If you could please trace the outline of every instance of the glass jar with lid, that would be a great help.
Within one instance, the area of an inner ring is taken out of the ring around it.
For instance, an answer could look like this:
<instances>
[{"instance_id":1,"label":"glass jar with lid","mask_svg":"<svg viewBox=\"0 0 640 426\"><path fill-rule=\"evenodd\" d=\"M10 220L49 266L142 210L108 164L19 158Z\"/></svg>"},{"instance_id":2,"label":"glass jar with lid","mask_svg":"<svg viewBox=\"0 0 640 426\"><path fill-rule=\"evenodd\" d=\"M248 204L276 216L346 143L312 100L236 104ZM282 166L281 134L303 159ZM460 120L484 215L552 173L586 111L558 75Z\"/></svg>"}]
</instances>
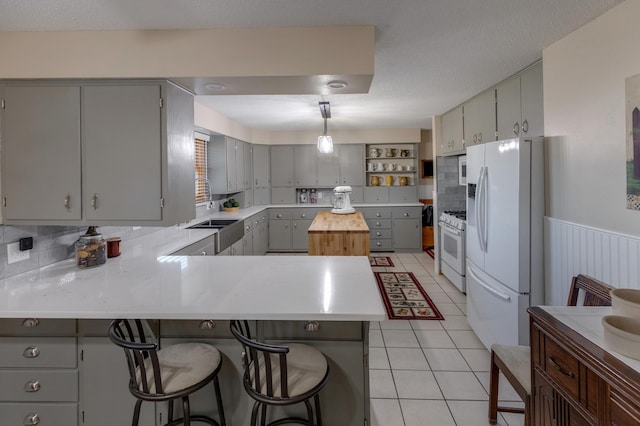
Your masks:
<instances>
[{"instance_id":1,"label":"glass jar with lid","mask_svg":"<svg viewBox=\"0 0 640 426\"><path fill-rule=\"evenodd\" d=\"M87 229L87 233L81 236L75 244L75 253L76 265L80 268L88 268L98 266L106 263L107 256L106 249L107 243L105 237L97 232L95 227L91 226Z\"/></svg>"}]
</instances>

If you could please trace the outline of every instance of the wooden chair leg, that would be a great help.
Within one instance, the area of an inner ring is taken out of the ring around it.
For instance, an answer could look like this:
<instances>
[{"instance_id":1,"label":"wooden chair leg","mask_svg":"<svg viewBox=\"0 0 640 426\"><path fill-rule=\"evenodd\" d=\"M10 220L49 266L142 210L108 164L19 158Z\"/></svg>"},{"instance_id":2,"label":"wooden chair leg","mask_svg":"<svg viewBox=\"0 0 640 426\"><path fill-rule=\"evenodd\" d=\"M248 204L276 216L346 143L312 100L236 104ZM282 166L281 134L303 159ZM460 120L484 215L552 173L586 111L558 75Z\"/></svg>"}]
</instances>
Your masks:
<instances>
[{"instance_id":1,"label":"wooden chair leg","mask_svg":"<svg viewBox=\"0 0 640 426\"><path fill-rule=\"evenodd\" d=\"M531 410L531 403L530 398L526 398L524 402L525 403L524 412L524 426L531 426L532 415Z\"/></svg>"},{"instance_id":2,"label":"wooden chair leg","mask_svg":"<svg viewBox=\"0 0 640 426\"><path fill-rule=\"evenodd\" d=\"M488 416L488 420L490 424L497 424L498 400L498 395L499 375L500 371L494 359L495 355L492 350L491 357L490 384Z\"/></svg>"}]
</instances>

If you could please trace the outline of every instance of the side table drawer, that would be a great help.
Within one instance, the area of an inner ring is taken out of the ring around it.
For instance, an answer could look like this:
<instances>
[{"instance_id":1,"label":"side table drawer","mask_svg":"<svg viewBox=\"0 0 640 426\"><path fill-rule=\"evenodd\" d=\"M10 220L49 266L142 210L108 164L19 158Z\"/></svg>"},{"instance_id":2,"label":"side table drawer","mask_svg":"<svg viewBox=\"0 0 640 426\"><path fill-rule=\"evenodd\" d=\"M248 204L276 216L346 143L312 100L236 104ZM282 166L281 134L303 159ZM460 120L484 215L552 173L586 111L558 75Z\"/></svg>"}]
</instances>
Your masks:
<instances>
[{"instance_id":1,"label":"side table drawer","mask_svg":"<svg viewBox=\"0 0 640 426\"><path fill-rule=\"evenodd\" d=\"M36 401L43 402L78 402L78 374L77 370L0 370L0 400L5 401L28 402Z\"/></svg>"},{"instance_id":2,"label":"side table drawer","mask_svg":"<svg viewBox=\"0 0 640 426\"><path fill-rule=\"evenodd\" d=\"M2 424L21 426L25 425L52 426L78 426L78 404L53 404L43 403L39 404L11 403L0 403L0 409Z\"/></svg>"},{"instance_id":3,"label":"side table drawer","mask_svg":"<svg viewBox=\"0 0 640 426\"><path fill-rule=\"evenodd\" d=\"M5 368L39 368L44 367L67 368L75 368L77 365L77 346L75 337L37 337L33 338L23 337L6 337L0 339L0 367Z\"/></svg>"},{"instance_id":4,"label":"side table drawer","mask_svg":"<svg viewBox=\"0 0 640 426\"><path fill-rule=\"evenodd\" d=\"M575 399L579 399L579 385L580 365L579 361L563 348L552 338L547 335L545 337L545 350L542 367L549 377Z\"/></svg>"}]
</instances>

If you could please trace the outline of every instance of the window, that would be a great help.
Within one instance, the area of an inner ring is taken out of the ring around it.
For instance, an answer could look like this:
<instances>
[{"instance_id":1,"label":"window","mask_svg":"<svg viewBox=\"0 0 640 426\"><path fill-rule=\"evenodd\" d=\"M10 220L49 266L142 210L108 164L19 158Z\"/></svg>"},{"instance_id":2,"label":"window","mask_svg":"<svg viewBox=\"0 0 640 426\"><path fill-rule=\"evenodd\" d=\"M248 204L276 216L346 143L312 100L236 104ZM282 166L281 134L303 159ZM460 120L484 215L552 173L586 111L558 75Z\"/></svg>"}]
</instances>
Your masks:
<instances>
[{"instance_id":1,"label":"window","mask_svg":"<svg viewBox=\"0 0 640 426\"><path fill-rule=\"evenodd\" d=\"M195 202L199 203L207 201L209 190L208 186L207 163L207 151L208 137L205 138L206 135L196 134L195 141Z\"/></svg>"}]
</instances>

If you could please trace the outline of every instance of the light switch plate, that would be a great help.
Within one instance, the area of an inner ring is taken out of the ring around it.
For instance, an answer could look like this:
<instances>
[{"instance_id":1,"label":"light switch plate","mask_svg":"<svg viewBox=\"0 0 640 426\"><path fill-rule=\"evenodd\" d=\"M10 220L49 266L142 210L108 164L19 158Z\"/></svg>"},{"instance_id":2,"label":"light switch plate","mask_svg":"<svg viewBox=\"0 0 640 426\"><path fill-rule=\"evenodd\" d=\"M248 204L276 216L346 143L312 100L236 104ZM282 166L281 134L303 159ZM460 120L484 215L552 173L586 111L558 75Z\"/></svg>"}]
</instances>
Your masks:
<instances>
[{"instance_id":1,"label":"light switch plate","mask_svg":"<svg viewBox=\"0 0 640 426\"><path fill-rule=\"evenodd\" d=\"M14 263L19 261L28 260L30 257L30 250L26 250L22 251L19 250L19 242L12 243L7 243L7 250L8 264Z\"/></svg>"}]
</instances>

